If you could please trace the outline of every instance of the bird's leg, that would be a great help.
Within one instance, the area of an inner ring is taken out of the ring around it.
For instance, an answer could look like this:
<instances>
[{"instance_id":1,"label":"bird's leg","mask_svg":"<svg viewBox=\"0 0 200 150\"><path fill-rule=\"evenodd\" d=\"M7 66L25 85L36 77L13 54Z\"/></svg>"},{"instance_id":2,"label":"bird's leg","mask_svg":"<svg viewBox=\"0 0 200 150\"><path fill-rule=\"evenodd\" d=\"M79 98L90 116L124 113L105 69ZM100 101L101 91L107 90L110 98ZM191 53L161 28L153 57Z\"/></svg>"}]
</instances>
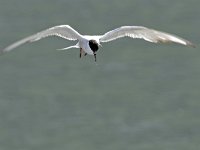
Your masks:
<instances>
[{"instance_id":1,"label":"bird's leg","mask_svg":"<svg viewBox=\"0 0 200 150\"><path fill-rule=\"evenodd\" d=\"M81 47L80 50L80 54L79 56L81 59L83 51Z\"/></svg>"},{"instance_id":2,"label":"bird's leg","mask_svg":"<svg viewBox=\"0 0 200 150\"><path fill-rule=\"evenodd\" d=\"M95 53L94 52L95 63L97 60L97 58Z\"/></svg>"}]
</instances>

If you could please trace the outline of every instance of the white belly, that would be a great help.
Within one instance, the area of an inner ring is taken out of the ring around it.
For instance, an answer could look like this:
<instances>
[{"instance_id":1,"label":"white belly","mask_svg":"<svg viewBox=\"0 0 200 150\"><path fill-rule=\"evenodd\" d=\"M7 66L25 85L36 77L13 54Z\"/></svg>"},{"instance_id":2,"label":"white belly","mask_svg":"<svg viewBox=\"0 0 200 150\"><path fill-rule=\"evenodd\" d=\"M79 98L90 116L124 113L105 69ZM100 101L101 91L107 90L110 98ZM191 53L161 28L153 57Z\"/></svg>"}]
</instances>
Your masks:
<instances>
[{"instance_id":1,"label":"white belly","mask_svg":"<svg viewBox=\"0 0 200 150\"><path fill-rule=\"evenodd\" d=\"M84 52L90 55L94 55L93 51L91 50L88 43L90 43L86 40L82 41L81 42L80 40L79 45L83 50Z\"/></svg>"}]
</instances>

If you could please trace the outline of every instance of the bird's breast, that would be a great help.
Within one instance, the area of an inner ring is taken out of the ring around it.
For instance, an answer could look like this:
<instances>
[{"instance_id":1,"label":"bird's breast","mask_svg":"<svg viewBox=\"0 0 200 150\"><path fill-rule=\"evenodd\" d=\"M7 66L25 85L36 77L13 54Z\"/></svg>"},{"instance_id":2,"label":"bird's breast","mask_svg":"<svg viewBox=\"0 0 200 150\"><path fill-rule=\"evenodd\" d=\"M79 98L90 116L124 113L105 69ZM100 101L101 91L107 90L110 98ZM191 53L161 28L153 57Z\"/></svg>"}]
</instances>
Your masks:
<instances>
[{"instance_id":1,"label":"bird's breast","mask_svg":"<svg viewBox=\"0 0 200 150\"><path fill-rule=\"evenodd\" d=\"M82 48L84 52L90 55L94 55L94 54L89 45L89 42L87 41L80 41L79 44L81 48Z\"/></svg>"}]
</instances>

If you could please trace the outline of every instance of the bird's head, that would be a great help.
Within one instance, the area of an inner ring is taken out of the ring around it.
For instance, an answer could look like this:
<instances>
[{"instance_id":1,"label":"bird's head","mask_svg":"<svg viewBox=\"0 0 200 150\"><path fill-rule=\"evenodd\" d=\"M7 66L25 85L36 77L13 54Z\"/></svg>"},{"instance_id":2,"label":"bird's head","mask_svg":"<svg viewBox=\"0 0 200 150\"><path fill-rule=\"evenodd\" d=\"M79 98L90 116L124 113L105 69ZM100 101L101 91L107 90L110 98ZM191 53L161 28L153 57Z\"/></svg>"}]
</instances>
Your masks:
<instances>
[{"instance_id":1,"label":"bird's head","mask_svg":"<svg viewBox=\"0 0 200 150\"><path fill-rule=\"evenodd\" d=\"M101 47L100 43L99 43L95 40L89 40L89 46L94 53L97 51L98 51L99 47L100 45Z\"/></svg>"}]
</instances>

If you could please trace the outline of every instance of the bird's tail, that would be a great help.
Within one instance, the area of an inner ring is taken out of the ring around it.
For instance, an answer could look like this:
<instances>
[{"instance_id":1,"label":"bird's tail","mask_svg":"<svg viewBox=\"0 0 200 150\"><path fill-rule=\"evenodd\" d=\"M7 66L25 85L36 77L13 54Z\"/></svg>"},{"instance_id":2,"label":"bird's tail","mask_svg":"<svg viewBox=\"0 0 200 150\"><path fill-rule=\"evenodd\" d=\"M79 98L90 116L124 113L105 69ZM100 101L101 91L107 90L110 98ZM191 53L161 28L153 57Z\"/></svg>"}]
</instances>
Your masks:
<instances>
[{"instance_id":1,"label":"bird's tail","mask_svg":"<svg viewBox=\"0 0 200 150\"><path fill-rule=\"evenodd\" d=\"M75 45L64 48L58 49L56 50L62 50L60 51L67 50L73 48L80 48L79 43L78 43Z\"/></svg>"}]
</instances>

